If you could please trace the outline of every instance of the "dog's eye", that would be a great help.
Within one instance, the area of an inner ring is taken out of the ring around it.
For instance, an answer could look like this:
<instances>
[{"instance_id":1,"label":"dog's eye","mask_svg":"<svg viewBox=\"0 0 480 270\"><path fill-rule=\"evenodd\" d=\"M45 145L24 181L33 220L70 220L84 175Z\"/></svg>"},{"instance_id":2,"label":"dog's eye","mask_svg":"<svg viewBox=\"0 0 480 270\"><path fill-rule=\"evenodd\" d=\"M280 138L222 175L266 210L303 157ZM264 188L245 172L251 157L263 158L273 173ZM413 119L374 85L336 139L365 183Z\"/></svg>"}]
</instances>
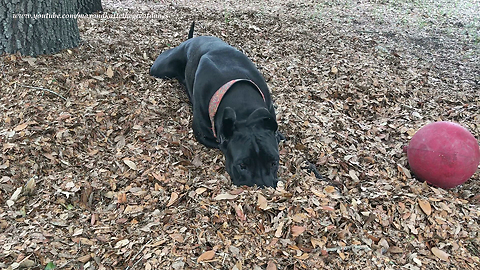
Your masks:
<instances>
[{"instance_id":1,"label":"dog's eye","mask_svg":"<svg viewBox=\"0 0 480 270\"><path fill-rule=\"evenodd\" d=\"M239 165L241 170L246 170L247 168L246 164L242 163Z\"/></svg>"}]
</instances>

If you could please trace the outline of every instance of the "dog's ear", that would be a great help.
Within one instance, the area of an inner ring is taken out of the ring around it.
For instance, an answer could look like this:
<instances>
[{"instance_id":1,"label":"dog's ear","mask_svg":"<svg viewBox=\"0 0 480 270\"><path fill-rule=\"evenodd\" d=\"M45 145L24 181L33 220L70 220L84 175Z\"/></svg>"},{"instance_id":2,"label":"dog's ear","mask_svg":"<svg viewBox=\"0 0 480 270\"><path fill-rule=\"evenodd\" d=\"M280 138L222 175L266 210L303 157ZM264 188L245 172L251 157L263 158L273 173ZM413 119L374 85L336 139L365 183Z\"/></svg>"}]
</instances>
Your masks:
<instances>
[{"instance_id":1,"label":"dog's ear","mask_svg":"<svg viewBox=\"0 0 480 270\"><path fill-rule=\"evenodd\" d=\"M265 108L260 108L256 110L248 117L247 121L247 125L260 125L265 128L273 131L277 131L278 127L276 120L274 115L273 115Z\"/></svg>"},{"instance_id":2,"label":"dog's ear","mask_svg":"<svg viewBox=\"0 0 480 270\"><path fill-rule=\"evenodd\" d=\"M220 142L221 144L226 141L227 141L232 137L235 127L236 118L236 114L234 110L230 107L226 107L223 111L222 119L221 120L221 124L219 127L219 134Z\"/></svg>"}]
</instances>

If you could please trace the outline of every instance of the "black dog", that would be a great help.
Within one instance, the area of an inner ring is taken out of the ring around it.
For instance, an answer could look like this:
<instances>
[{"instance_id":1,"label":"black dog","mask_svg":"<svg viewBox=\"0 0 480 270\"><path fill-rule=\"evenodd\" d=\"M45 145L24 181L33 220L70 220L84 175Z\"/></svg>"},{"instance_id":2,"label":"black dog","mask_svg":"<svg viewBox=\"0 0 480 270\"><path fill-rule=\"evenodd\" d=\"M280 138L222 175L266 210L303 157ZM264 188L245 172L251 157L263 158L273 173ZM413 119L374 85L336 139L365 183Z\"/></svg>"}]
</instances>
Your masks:
<instances>
[{"instance_id":1,"label":"black dog","mask_svg":"<svg viewBox=\"0 0 480 270\"><path fill-rule=\"evenodd\" d=\"M150 69L150 75L163 79L175 78L185 86L193 108L193 128L196 139L207 147L220 149L225 154L227 171L236 185L252 185L276 187L279 157L277 135L277 125L274 108L266 82L253 63L242 53L216 37L202 36L193 38L194 22L188 36L188 40L179 45L160 54Z\"/></svg>"}]
</instances>

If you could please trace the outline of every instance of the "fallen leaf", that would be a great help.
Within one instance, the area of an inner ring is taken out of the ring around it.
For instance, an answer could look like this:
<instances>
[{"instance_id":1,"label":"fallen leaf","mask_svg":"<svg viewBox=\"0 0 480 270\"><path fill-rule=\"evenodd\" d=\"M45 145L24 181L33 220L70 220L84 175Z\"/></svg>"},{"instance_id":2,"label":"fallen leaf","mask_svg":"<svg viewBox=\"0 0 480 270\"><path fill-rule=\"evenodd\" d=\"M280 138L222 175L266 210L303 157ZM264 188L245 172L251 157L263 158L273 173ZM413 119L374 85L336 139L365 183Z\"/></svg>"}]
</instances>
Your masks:
<instances>
[{"instance_id":1,"label":"fallen leaf","mask_svg":"<svg viewBox=\"0 0 480 270\"><path fill-rule=\"evenodd\" d=\"M207 261L213 259L215 255L215 251L214 250L211 250L207 251L202 254L198 257L197 262Z\"/></svg>"},{"instance_id":2,"label":"fallen leaf","mask_svg":"<svg viewBox=\"0 0 480 270\"><path fill-rule=\"evenodd\" d=\"M16 201L21 193L22 189L23 189L22 187L18 187L12 195L10 199L12 201Z\"/></svg>"},{"instance_id":3,"label":"fallen leaf","mask_svg":"<svg viewBox=\"0 0 480 270\"><path fill-rule=\"evenodd\" d=\"M236 214L237 214L238 218L242 221L246 221L246 217L243 211L243 209L241 205L239 204L234 206Z\"/></svg>"},{"instance_id":4,"label":"fallen leaf","mask_svg":"<svg viewBox=\"0 0 480 270\"><path fill-rule=\"evenodd\" d=\"M241 194L244 190L243 188L238 188L236 189L229 192L229 193L233 195L237 195Z\"/></svg>"},{"instance_id":5,"label":"fallen leaf","mask_svg":"<svg viewBox=\"0 0 480 270\"><path fill-rule=\"evenodd\" d=\"M388 248L388 251L393 254L400 254L405 252L404 249L401 248L396 246L392 246Z\"/></svg>"},{"instance_id":6,"label":"fallen leaf","mask_svg":"<svg viewBox=\"0 0 480 270\"><path fill-rule=\"evenodd\" d=\"M329 206L322 206L322 209L328 211L335 211L335 209L333 207Z\"/></svg>"},{"instance_id":7,"label":"fallen leaf","mask_svg":"<svg viewBox=\"0 0 480 270\"><path fill-rule=\"evenodd\" d=\"M298 223L302 222L309 217L306 214L302 213L298 213L296 214L295 215L291 217L293 221L297 222Z\"/></svg>"},{"instance_id":8,"label":"fallen leaf","mask_svg":"<svg viewBox=\"0 0 480 270\"><path fill-rule=\"evenodd\" d=\"M82 228L78 228L76 229L75 229L72 235L73 236L77 236L82 235L83 231L83 230Z\"/></svg>"},{"instance_id":9,"label":"fallen leaf","mask_svg":"<svg viewBox=\"0 0 480 270\"><path fill-rule=\"evenodd\" d=\"M338 68L336 66L332 66L331 69L331 73L333 74L337 74L338 72Z\"/></svg>"},{"instance_id":10,"label":"fallen leaf","mask_svg":"<svg viewBox=\"0 0 480 270\"><path fill-rule=\"evenodd\" d=\"M208 189L201 187L199 189L198 187L195 191L196 194L199 195L206 191Z\"/></svg>"},{"instance_id":11,"label":"fallen leaf","mask_svg":"<svg viewBox=\"0 0 480 270\"><path fill-rule=\"evenodd\" d=\"M124 162L129 168L133 170L137 170L137 167L135 163L128 159L125 159L123 160Z\"/></svg>"},{"instance_id":12,"label":"fallen leaf","mask_svg":"<svg viewBox=\"0 0 480 270\"><path fill-rule=\"evenodd\" d=\"M174 192L172 192L169 201L166 206L168 207L174 204L177 200L179 196L178 193Z\"/></svg>"},{"instance_id":13,"label":"fallen leaf","mask_svg":"<svg viewBox=\"0 0 480 270\"><path fill-rule=\"evenodd\" d=\"M267 200L263 195L259 193L258 195L257 204L259 208L263 210L267 210L269 208L267 204Z\"/></svg>"},{"instance_id":14,"label":"fallen leaf","mask_svg":"<svg viewBox=\"0 0 480 270\"><path fill-rule=\"evenodd\" d=\"M85 255L81 257L80 256L77 260L80 262L84 263L88 262L91 258L91 254L86 254L88 255Z\"/></svg>"},{"instance_id":15,"label":"fallen leaf","mask_svg":"<svg viewBox=\"0 0 480 270\"><path fill-rule=\"evenodd\" d=\"M324 198L325 196L325 194L312 187L311 190L312 193L317 196L321 198Z\"/></svg>"},{"instance_id":16,"label":"fallen leaf","mask_svg":"<svg viewBox=\"0 0 480 270\"><path fill-rule=\"evenodd\" d=\"M203 164L199 155L196 155L192 161L192 164L196 167L201 167Z\"/></svg>"},{"instance_id":17,"label":"fallen leaf","mask_svg":"<svg viewBox=\"0 0 480 270\"><path fill-rule=\"evenodd\" d=\"M292 226L291 228L291 232L293 237L296 237L303 233L306 229L306 227L300 226Z\"/></svg>"},{"instance_id":18,"label":"fallen leaf","mask_svg":"<svg viewBox=\"0 0 480 270\"><path fill-rule=\"evenodd\" d=\"M428 216L430 215L432 211L430 203L426 200L418 199L418 203L423 212Z\"/></svg>"},{"instance_id":19,"label":"fallen leaf","mask_svg":"<svg viewBox=\"0 0 480 270\"><path fill-rule=\"evenodd\" d=\"M119 193L117 196L117 202L120 204L126 203L127 201L126 193Z\"/></svg>"},{"instance_id":20,"label":"fallen leaf","mask_svg":"<svg viewBox=\"0 0 480 270\"><path fill-rule=\"evenodd\" d=\"M449 256L451 256L447 253L435 247L432 247L431 250L432 253L439 258L444 261L449 262Z\"/></svg>"},{"instance_id":21,"label":"fallen leaf","mask_svg":"<svg viewBox=\"0 0 480 270\"><path fill-rule=\"evenodd\" d=\"M277 270L277 268L274 262L273 261L269 261L267 265L266 270Z\"/></svg>"},{"instance_id":22,"label":"fallen leaf","mask_svg":"<svg viewBox=\"0 0 480 270\"><path fill-rule=\"evenodd\" d=\"M178 242L182 243L184 242L184 238L183 235L182 235L178 233L173 233L175 234L170 234L170 237L174 240Z\"/></svg>"},{"instance_id":23,"label":"fallen leaf","mask_svg":"<svg viewBox=\"0 0 480 270\"><path fill-rule=\"evenodd\" d=\"M234 195L227 193L222 193L224 194L220 194L215 197L214 200L232 200L238 197L236 196L238 195Z\"/></svg>"},{"instance_id":24,"label":"fallen leaf","mask_svg":"<svg viewBox=\"0 0 480 270\"><path fill-rule=\"evenodd\" d=\"M324 188L324 192L327 193L333 193L335 191L335 187L331 186L327 186Z\"/></svg>"},{"instance_id":25,"label":"fallen leaf","mask_svg":"<svg viewBox=\"0 0 480 270\"><path fill-rule=\"evenodd\" d=\"M96 214L92 214L91 217L91 221L90 222L92 226L94 226L96 222Z\"/></svg>"},{"instance_id":26,"label":"fallen leaf","mask_svg":"<svg viewBox=\"0 0 480 270\"><path fill-rule=\"evenodd\" d=\"M302 260L305 260L309 258L309 254L307 253L303 253L303 254L299 256L295 256L295 258Z\"/></svg>"},{"instance_id":27,"label":"fallen leaf","mask_svg":"<svg viewBox=\"0 0 480 270\"><path fill-rule=\"evenodd\" d=\"M55 269L56 265L52 262L49 262L44 269L45 270L51 270Z\"/></svg>"},{"instance_id":28,"label":"fallen leaf","mask_svg":"<svg viewBox=\"0 0 480 270\"><path fill-rule=\"evenodd\" d=\"M399 164L397 164L397 169L404 174L407 179L410 179L411 178L411 174L409 170L401 165Z\"/></svg>"},{"instance_id":29,"label":"fallen leaf","mask_svg":"<svg viewBox=\"0 0 480 270\"><path fill-rule=\"evenodd\" d=\"M358 182L360 181L355 170L349 170L349 175L352 179L354 182Z\"/></svg>"},{"instance_id":30,"label":"fallen leaf","mask_svg":"<svg viewBox=\"0 0 480 270\"><path fill-rule=\"evenodd\" d=\"M22 60L28 62L29 65L31 66L35 66L35 61L36 63L37 58L27 57L23 57Z\"/></svg>"},{"instance_id":31,"label":"fallen leaf","mask_svg":"<svg viewBox=\"0 0 480 270\"><path fill-rule=\"evenodd\" d=\"M36 185L35 177L31 177L27 182L23 188L23 191L25 195L30 195L34 193Z\"/></svg>"},{"instance_id":32,"label":"fallen leaf","mask_svg":"<svg viewBox=\"0 0 480 270\"><path fill-rule=\"evenodd\" d=\"M18 131L20 131L24 129L29 125L31 124L35 124L37 122L33 121L29 121L24 123L23 123L15 127L13 130L17 132Z\"/></svg>"},{"instance_id":33,"label":"fallen leaf","mask_svg":"<svg viewBox=\"0 0 480 270\"><path fill-rule=\"evenodd\" d=\"M277 228L275 233L275 237L279 238L281 237L284 224L283 220L282 222L280 222Z\"/></svg>"},{"instance_id":34,"label":"fallen leaf","mask_svg":"<svg viewBox=\"0 0 480 270\"><path fill-rule=\"evenodd\" d=\"M122 240L121 240L116 243L114 248L118 249L119 248L126 246L130 241L128 239L124 239Z\"/></svg>"},{"instance_id":35,"label":"fallen leaf","mask_svg":"<svg viewBox=\"0 0 480 270\"><path fill-rule=\"evenodd\" d=\"M319 240L314 238L311 238L310 240L313 247L313 248L320 247L324 246L325 244L325 242Z\"/></svg>"},{"instance_id":36,"label":"fallen leaf","mask_svg":"<svg viewBox=\"0 0 480 270\"><path fill-rule=\"evenodd\" d=\"M112 78L114 74L114 73L111 67L108 67L105 73L107 76L107 77Z\"/></svg>"},{"instance_id":37,"label":"fallen leaf","mask_svg":"<svg viewBox=\"0 0 480 270\"><path fill-rule=\"evenodd\" d=\"M125 136L122 135L115 138L116 143L117 141L116 148L120 150L124 147L126 143L126 139Z\"/></svg>"},{"instance_id":38,"label":"fallen leaf","mask_svg":"<svg viewBox=\"0 0 480 270\"><path fill-rule=\"evenodd\" d=\"M143 206L135 205L127 205L123 213L125 214L129 214L142 212L144 208Z\"/></svg>"}]
</instances>

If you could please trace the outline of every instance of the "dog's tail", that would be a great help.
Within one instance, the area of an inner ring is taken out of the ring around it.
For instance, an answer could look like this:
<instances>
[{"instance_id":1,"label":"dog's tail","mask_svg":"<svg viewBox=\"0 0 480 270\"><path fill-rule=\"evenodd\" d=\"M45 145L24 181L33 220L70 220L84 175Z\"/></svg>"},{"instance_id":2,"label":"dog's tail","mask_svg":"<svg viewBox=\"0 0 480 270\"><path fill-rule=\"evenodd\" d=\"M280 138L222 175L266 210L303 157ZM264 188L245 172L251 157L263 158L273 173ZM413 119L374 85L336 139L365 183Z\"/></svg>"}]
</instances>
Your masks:
<instances>
[{"instance_id":1,"label":"dog's tail","mask_svg":"<svg viewBox=\"0 0 480 270\"><path fill-rule=\"evenodd\" d=\"M194 29L195 23L195 21L193 21L190 28L188 35L188 39L193 38Z\"/></svg>"}]
</instances>

